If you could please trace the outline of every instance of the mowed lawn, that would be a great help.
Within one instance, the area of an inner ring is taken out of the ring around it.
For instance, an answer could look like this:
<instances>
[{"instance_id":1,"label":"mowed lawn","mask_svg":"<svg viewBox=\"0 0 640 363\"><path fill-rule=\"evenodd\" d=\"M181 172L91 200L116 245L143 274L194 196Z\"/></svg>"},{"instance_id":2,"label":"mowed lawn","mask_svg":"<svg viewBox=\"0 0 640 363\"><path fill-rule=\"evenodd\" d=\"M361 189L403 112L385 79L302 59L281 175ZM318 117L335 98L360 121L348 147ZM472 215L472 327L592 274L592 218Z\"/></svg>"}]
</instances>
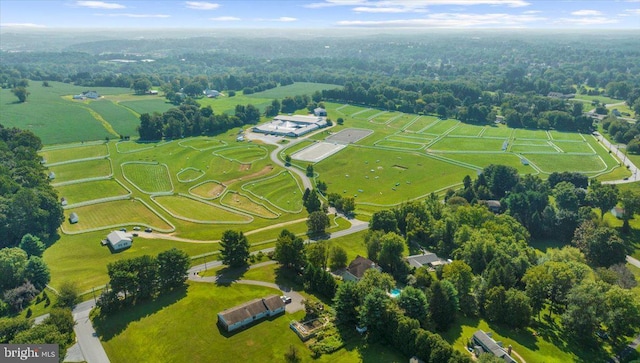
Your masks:
<instances>
[{"instance_id":1,"label":"mowed lawn","mask_svg":"<svg viewBox=\"0 0 640 363\"><path fill-rule=\"evenodd\" d=\"M131 247L113 254L108 247L100 244L111 230L100 230L102 231L91 232L74 235L66 235L46 250L43 257L51 272L51 285L58 289L64 281L74 281L81 292L89 290L93 287L98 288L108 282L109 278L107 274L107 264L118 260L132 258L144 255L150 255L154 256L161 252L177 247L192 256L213 252L219 248L219 243L188 243L162 239L153 239L143 238L144 232L140 232L141 237L135 238Z\"/></svg>"},{"instance_id":2,"label":"mowed lawn","mask_svg":"<svg viewBox=\"0 0 640 363\"><path fill-rule=\"evenodd\" d=\"M251 221L250 217L229 211L212 204L207 203L186 197L173 195L174 196L162 196L154 198L154 201L170 212L175 216L180 219L194 220L206 223L222 222L235 223L247 223Z\"/></svg>"},{"instance_id":3,"label":"mowed lawn","mask_svg":"<svg viewBox=\"0 0 640 363\"><path fill-rule=\"evenodd\" d=\"M101 100L93 101L88 104L88 107L100 114L120 135L124 135L137 137L138 133L136 129L140 123L139 119L131 110L107 100Z\"/></svg>"},{"instance_id":4,"label":"mowed lawn","mask_svg":"<svg viewBox=\"0 0 640 363\"><path fill-rule=\"evenodd\" d=\"M248 145L244 144L246 145L235 147L230 147L219 150L214 151L214 154L236 161L240 163L244 163L248 164L265 158L268 156L268 151L266 148L256 145Z\"/></svg>"},{"instance_id":5,"label":"mowed lawn","mask_svg":"<svg viewBox=\"0 0 640 363\"><path fill-rule=\"evenodd\" d=\"M194 181L198 179L203 176L205 172L201 170L189 167L189 168L179 171L176 175L177 179L181 182L186 183Z\"/></svg>"},{"instance_id":6,"label":"mowed lawn","mask_svg":"<svg viewBox=\"0 0 640 363\"><path fill-rule=\"evenodd\" d=\"M101 177L107 177L112 174L112 169L110 159L97 159L52 166L48 167L48 170L55 173L55 179L51 181L54 184L71 181Z\"/></svg>"},{"instance_id":7,"label":"mowed lawn","mask_svg":"<svg viewBox=\"0 0 640 363\"><path fill-rule=\"evenodd\" d=\"M196 186L188 191L195 196L206 199L212 199L216 198L222 194L226 187L219 183L214 181L207 181Z\"/></svg>"},{"instance_id":8,"label":"mowed lawn","mask_svg":"<svg viewBox=\"0 0 640 363\"><path fill-rule=\"evenodd\" d=\"M167 166L162 164L152 164L131 162L122 165L123 174L127 179L145 193L150 193L169 192L173 190L173 187Z\"/></svg>"},{"instance_id":9,"label":"mowed lawn","mask_svg":"<svg viewBox=\"0 0 640 363\"><path fill-rule=\"evenodd\" d=\"M276 213L262 204L257 203L247 196L237 193L228 193L224 195L221 201L221 204L244 211L248 213L260 216L260 217L272 219L279 217Z\"/></svg>"},{"instance_id":10,"label":"mowed lawn","mask_svg":"<svg viewBox=\"0 0 640 363\"><path fill-rule=\"evenodd\" d=\"M74 232L80 232L93 229L106 228L110 226L128 226L139 225L148 226L156 230L170 231L173 228L140 201L136 200L121 200L101 203L69 209L65 210L65 220L62 225L63 231ZM71 212L76 212L79 218L79 222L74 224L69 224L68 217Z\"/></svg>"},{"instance_id":11,"label":"mowed lawn","mask_svg":"<svg viewBox=\"0 0 640 363\"><path fill-rule=\"evenodd\" d=\"M327 183L329 193L338 193L345 196L356 196L356 204L363 202L385 205L392 205L428 194L442 188L461 182L466 174L476 174L474 170L437 160L420 154L368 148L357 148L353 146L349 146L338 155L324 160L315 165L314 169L319 175L318 179ZM343 157L339 155L349 155L352 157Z\"/></svg>"},{"instance_id":12,"label":"mowed lawn","mask_svg":"<svg viewBox=\"0 0 640 363\"><path fill-rule=\"evenodd\" d=\"M527 154L526 157L529 161L533 163L544 172L547 173L567 171L576 171L588 174L593 174L607 170L607 166L598 155L581 155L551 154Z\"/></svg>"},{"instance_id":13,"label":"mowed lawn","mask_svg":"<svg viewBox=\"0 0 640 363\"><path fill-rule=\"evenodd\" d=\"M95 324L111 362L192 362L251 361L258 357L261 362L273 362L282 361L284 354L290 345L294 345L307 361L311 361L310 352L288 325L291 320L303 318L304 311L293 315L286 314L260 321L248 328L231 335L224 333L217 325L217 313L223 310L254 299L275 294L281 294L279 290L259 286L237 285L226 287L208 283L190 283L185 297L179 292L162 297L156 301L133 307L112 316L106 322Z\"/></svg>"},{"instance_id":14,"label":"mowed lawn","mask_svg":"<svg viewBox=\"0 0 640 363\"><path fill-rule=\"evenodd\" d=\"M228 144L222 140L217 139L213 138L189 138L189 139L178 142L180 146L193 148L197 150L202 151L223 147Z\"/></svg>"},{"instance_id":15,"label":"mowed lawn","mask_svg":"<svg viewBox=\"0 0 640 363\"><path fill-rule=\"evenodd\" d=\"M79 144L75 145L70 145L70 147L43 149L39 154L45 159L47 164L51 164L68 161L82 159L98 157L106 157L109 153L106 144L98 144L86 145Z\"/></svg>"},{"instance_id":16,"label":"mowed lawn","mask_svg":"<svg viewBox=\"0 0 640 363\"><path fill-rule=\"evenodd\" d=\"M405 129L406 130L412 132L420 132L426 128L436 124L438 122L438 118L430 116L419 116L419 118L418 118L408 125Z\"/></svg>"},{"instance_id":17,"label":"mowed lawn","mask_svg":"<svg viewBox=\"0 0 640 363\"><path fill-rule=\"evenodd\" d=\"M504 141L497 139L487 139L463 137L445 137L428 147L430 149L448 151L489 151L494 152L501 151Z\"/></svg>"},{"instance_id":18,"label":"mowed lawn","mask_svg":"<svg viewBox=\"0 0 640 363\"><path fill-rule=\"evenodd\" d=\"M122 196L129 194L129 192L121 185L113 179L104 180L91 181L60 186L56 187L57 190L60 197L65 197L69 205L104 198Z\"/></svg>"},{"instance_id":19,"label":"mowed lawn","mask_svg":"<svg viewBox=\"0 0 640 363\"><path fill-rule=\"evenodd\" d=\"M246 190L265 201L284 211L296 212L302 210L302 190L290 172L286 171L273 177L251 182L243 185L242 189Z\"/></svg>"}]
</instances>

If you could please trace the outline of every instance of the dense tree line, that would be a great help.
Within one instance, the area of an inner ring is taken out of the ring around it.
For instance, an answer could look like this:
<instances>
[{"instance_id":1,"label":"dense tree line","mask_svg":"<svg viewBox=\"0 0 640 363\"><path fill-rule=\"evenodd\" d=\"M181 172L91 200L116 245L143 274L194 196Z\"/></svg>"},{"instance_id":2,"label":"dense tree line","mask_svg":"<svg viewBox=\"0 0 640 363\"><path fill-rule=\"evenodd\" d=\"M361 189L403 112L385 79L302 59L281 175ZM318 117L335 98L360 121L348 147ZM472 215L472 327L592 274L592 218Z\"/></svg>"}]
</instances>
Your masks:
<instances>
[{"instance_id":1,"label":"dense tree line","mask_svg":"<svg viewBox=\"0 0 640 363\"><path fill-rule=\"evenodd\" d=\"M51 186L38 152L43 147L40 139L31 132L14 128L6 128L0 125L0 212L0 247L16 247L27 233L37 237L50 246L57 238L57 230L63 220L63 211L56 192Z\"/></svg>"},{"instance_id":2,"label":"dense tree line","mask_svg":"<svg viewBox=\"0 0 640 363\"><path fill-rule=\"evenodd\" d=\"M190 266L190 258L184 251L174 248L160 253L155 257L145 255L131 259L122 259L107 265L109 280L108 286L100 296L97 304L102 314L108 314L125 306L151 299L162 293L181 287L187 279L187 271Z\"/></svg>"},{"instance_id":3,"label":"dense tree line","mask_svg":"<svg viewBox=\"0 0 640 363\"><path fill-rule=\"evenodd\" d=\"M220 133L235 127L258 123L260 119L260 111L254 106L250 104L245 106L241 105L236 106L234 115L223 114L214 114L213 110L209 106L200 108L198 104L192 101L188 101L161 114L157 113L151 114L145 113L140 116L140 123L138 130L141 140L159 140L165 138L171 139L203 135L211 135Z\"/></svg>"}]
</instances>

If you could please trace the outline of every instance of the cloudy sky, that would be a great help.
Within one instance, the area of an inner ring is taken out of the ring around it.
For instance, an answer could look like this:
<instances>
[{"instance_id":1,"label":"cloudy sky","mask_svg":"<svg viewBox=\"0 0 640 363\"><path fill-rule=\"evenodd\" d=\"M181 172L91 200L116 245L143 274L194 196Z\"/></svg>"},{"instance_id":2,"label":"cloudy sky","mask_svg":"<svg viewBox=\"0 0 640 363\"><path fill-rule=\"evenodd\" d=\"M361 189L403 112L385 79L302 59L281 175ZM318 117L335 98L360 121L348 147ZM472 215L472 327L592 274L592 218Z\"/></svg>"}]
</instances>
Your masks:
<instances>
[{"instance_id":1,"label":"cloudy sky","mask_svg":"<svg viewBox=\"0 0 640 363\"><path fill-rule=\"evenodd\" d=\"M280 28L431 28L521 28L544 29L552 28L565 29L640 29L640 0L593 0L586 1L564 0L278 0L253 0L182 1L154 0L139 1L119 0L108 1L0 0L0 26L4 29L15 27L46 28Z\"/></svg>"}]
</instances>

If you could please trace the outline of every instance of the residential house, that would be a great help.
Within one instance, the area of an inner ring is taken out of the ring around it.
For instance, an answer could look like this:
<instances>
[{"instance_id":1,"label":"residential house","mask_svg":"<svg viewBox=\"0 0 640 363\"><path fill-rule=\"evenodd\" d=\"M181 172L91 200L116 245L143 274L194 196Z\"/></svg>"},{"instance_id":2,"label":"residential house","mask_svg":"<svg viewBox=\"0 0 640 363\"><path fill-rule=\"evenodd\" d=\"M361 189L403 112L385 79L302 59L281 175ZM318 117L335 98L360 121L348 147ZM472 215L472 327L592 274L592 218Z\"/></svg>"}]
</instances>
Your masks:
<instances>
[{"instance_id":1,"label":"residential house","mask_svg":"<svg viewBox=\"0 0 640 363\"><path fill-rule=\"evenodd\" d=\"M349 265L346 269L342 276L344 281L359 281L363 277L365 272L370 269L374 268L381 272L381 268L372 261L368 259L358 255Z\"/></svg>"},{"instance_id":2,"label":"residential house","mask_svg":"<svg viewBox=\"0 0 640 363\"><path fill-rule=\"evenodd\" d=\"M78 214L74 212L72 212L69 216L69 223L73 224L78 223L79 219Z\"/></svg>"},{"instance_id":3,"label":"residential house","mask_svg":"<svg viewBox=\"0 0 640 363\"><path fill-rule=\"evenodd\" d=\"M271 295L266 297L255 299L241 305L227 309L218 313L218 324L229 332L239 329L265 317L271 317L279 314L285 312L285 303L278 295Z\"/></svg>"},{"instance_id":4,"label":"residential house","mask_svg":"<svg viewBox=\"0 0 640 363\"><path fill-rule=\"evenodd\" d=\"M406 258L407 261L411 267L419 268L424 266L432 268L439 266L444 265L448 263L448 261L443 259L439 257L435 254L430 252L426 252L419 255L413 255Z\"/></svg>"},{"instance_id":5,"label":"residential house","mask_svg":"<svg viewBox=\"0 0 640 363\"><path fill-rule=\"evenodd\" d=\"M114 251L121 250L127 248L131 246L133 241L133 237L132 235L122 231L113 231L107 235L107 242L111 247Z\"/></svg>"},{"instance_id":6,"label":"residential house","mask_svg":"<svg viewBox=\"0 0 640 363\"><path fill-rule=\"evenodd\" d=\"M490 353L503 360L508 363L517 363L504 349L501 344L492 339L490 333L486 333L481 330L479 330L474 333L472 338L472 342L474 346L474 351L477 356L483 353Z\"/></svg>"},{"instance_id":7,"label":"residential house","mask_svg":"<svg viewBox=\"0 0 640 363\"><path fill-rule=\"evenodd\" d=\"M623 218L625 210L622 208L617 206L611 209L611 214L615 216L616 218L621 219Z\"/></svg>"}]
</instances>

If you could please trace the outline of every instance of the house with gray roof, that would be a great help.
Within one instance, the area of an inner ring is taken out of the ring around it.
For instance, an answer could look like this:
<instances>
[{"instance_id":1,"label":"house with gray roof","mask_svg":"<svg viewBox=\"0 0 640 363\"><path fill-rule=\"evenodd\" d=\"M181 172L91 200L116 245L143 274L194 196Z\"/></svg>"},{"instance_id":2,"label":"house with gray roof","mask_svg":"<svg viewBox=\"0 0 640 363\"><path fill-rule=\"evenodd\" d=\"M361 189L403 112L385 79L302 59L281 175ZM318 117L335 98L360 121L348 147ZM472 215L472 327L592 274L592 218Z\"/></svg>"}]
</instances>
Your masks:
<instances>
[{"instance_id":1,"label":"house with gray roof","mask_svg":"<svg viewBox=\"0 0 640 363\"><path fill-rule=\"evenodd\" d=\"M476 356L483 353L489 353L494 355L499 358L503 359L507 363L517 363L505 350L502 346L491 337L491 333L487 333L481 330L477 330L473 335L472 340Z\"/></svg>"},{"instance_id":2,"label":"house with gray roof","mask_svg":"<svg viewBox=\"0 0 640 363\"><path fill-rule=\"evenodd\" d=\"M238 306L227 309L218 313L218 324L227 331L230 332L239 329L263 318L277 315L285 311L285 302L278 295L271 295L266 297L255 299Z\"/></svg>"},{"instance_id":3,"label":"house with gray roof","mask_svg":"<svg viewBox=\"0 0 640 363\"><path fill-rule=\"evenodd\" d=\"M443 265L448 263L448 261L443 259L439 257L435 254L430 252L425 252L425 253L418 255L407 256L407 261L411 267L419 268L424 266L434 268L438 266Z\"/></svg>"}]
</instances>

